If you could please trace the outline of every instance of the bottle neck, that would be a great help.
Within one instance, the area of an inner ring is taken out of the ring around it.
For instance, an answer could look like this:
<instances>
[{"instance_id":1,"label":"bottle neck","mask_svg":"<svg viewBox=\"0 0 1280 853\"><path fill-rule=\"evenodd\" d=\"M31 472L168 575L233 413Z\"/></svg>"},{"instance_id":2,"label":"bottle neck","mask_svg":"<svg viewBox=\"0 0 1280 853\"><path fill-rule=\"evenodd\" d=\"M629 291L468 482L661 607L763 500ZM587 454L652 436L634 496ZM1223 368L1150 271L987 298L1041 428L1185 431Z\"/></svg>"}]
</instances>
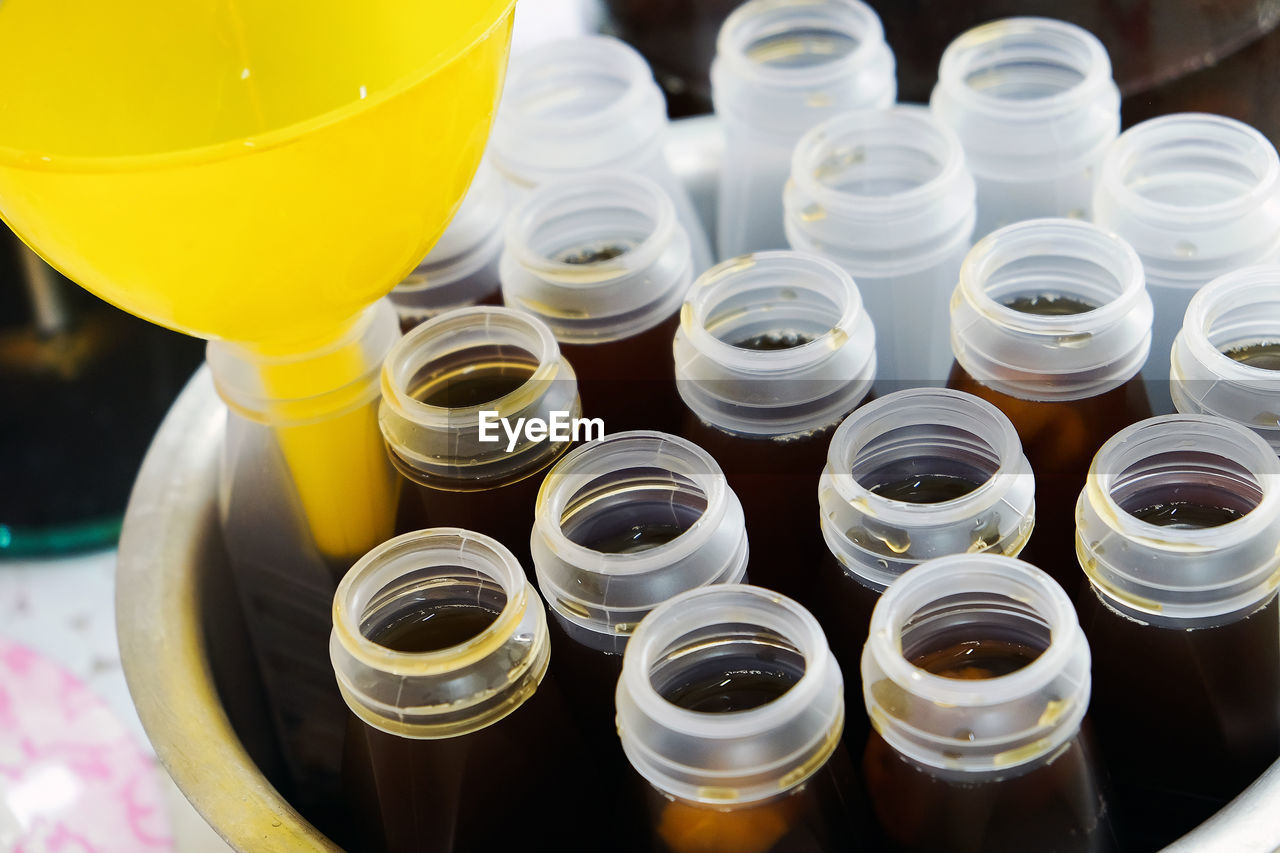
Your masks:
<instances>
[{"instance_id":1,"label":"bottle neck","mask_svg":"<svg viewBox=\"0 0 1280 853\"><path fill-rule=\"evenodd\" d=\"M956 553L992 553L1017 556L1031 534L1034 517L1034 479L1015 430L1008 418L992 405L966 393L940 389L915 389L894 393L861 407L842 423L833 436L818 489L823 539L840 564L863 585L880 592L907 570L927 560Z\"/></svg>"},{"instance_id":2,"label":"bottle neck","mask_svg":"<svg viewBox=\"0 0 1280 853\"><path fill-rule=\"evenodd\" d=\"M623 749L635 769L660 792L683 800L726 808L773 798L800 785L822 766L839 744L844 715L842 678L818 622L798 604L760 587L723 584L680 594L654 610L640 625L627 647L617 694L618 722ZM765 698L763 684L745 685L753 698L747 699L732 682L735 673L758 672L773 698Z\"/></svg>"},{"instance_id":3,"label":"bottle neck","mask_svg":"<svg viewBox=\"0 0 1280 853\"><path fill-rule=\"evenodd\" d=\"M1142 264L1127 243L1092 224L1066 219L1040 219L1013 224L992 233L975 245L962 265L959 284L951 302L951 338L956 360L974 379L1009 396L1031 400L1077 400L1099 395L1125 383L1141 370L1150 349L1153 307L1145 288Z\"/></svg>"},{"instance_id":4,"label":"bottle neck","mask_svg":"<svg viewBox=\"0 0 1280 853\"><path fill-rule=\"evenodd\" d=\"M1189 304L1181 331L1173 344L1171 367L1171 393L1177 409L1183 413L1217 415L1251 428L1280 453L1280 387L1280 297L1280 266L1274 265L1248 267L1221 277L1198 291Z\"/></svg>"},{"instance_id":5,"label":"bottle neck","mask_svg":"<svg viewBox=\"0 0 1280 853\"><path fill-rule=\"evenodd\" d=\"M746 572L747 540L742 507L715 461L704 450L679 437L655 431L622 432L581 446L561 459L545 477L536 504L532 551L538 581L555 616L576 639L596 650L620 653L642 617L677 593L708 585L741 582Z\"/></svg>"},{"instance_id":6,"label":"bottle neck","mask_svg":"<svg viewBox=\"0 0 1280 853\"><path fill-rule=\"evenodd\" d=\"M657 325L675 314L692 279L690 241L666 193L649 179L620 172L585 173L537 188L511 215L500 269L505 303L539 317L563 343L599 343L631 337Z\"/></svg>"},{"instance_id":7,"label":"bottle neck","mask_svg":"<svg viewBox=\"0 0 1280 853\"><path fill-rule=\"evenodd\" d=\"M575 374L560 352L552 332L537 319L513 309L476 307L448 312L420 325L402 338L388 355L381 374L383 399L378 419L393 462L406 477L423 484L460 489L492 488L530 475L566 451L572 442L571 425L581 414ZM547 428L537 431L523 428L534 420Z\"/></svg>"},{"instance_id":8,"label":"bottle neck","mask_svg":"<svg viewBox=\"0 0 1280 853\"><path fill-rule=\"evenodd\" d=\"M688 407L706 423L730 432L755 436L784 436L820 430L836 423L865 398L875 374L875 332L851 277L831 261L799 252L760 252L723 262L700 276L691 287L681 310L681 324L674 341L678 392Z\"/></svg>"},{"instance_id":9,"label":"bottle neck","mask_svg":"<svg viewBox=\"0 0 1280 853\"><path fill-rule=\"evenodd\" d=\"M873 726L891 748L922 766L973 781L1014 773L1050 760L1076 735L1088 705L1090 690L1090 651L1069 598L1045 573L1026 563L1005 556L959 554L934 560L904 575L885 592L874 610L869 639L862 656L863 693Z\"/></svg>"},{"instance_id":10,"label":"bottle neck","mask_svg":"<svg viewBox=\"0 0 1280 853\"><path fill-rule=\"evenodd\" d=\"M1266 604L1280 584L1280 462L1271 448L1251 430L1229 421L1204 415L1172 415L1145 420L1118 433L1096 454L1077 508L1077 555L1094 589L1104 602L1133 619L1156 625L1189 629L1234 621Z\"/></svg>"},{"instance_id":11,"label":"bottle neck","mask_svg":"<svg viewBox=\"0 0 1280 853\"><path fill-rule=\"evenodd\" d=\"M218 394L235 413L248 419L277 426L298 425L334 417L375 401L379 392L377 379L383 360L400 334L394 309L386 299L371 306L333 338L303 351L285 352L215 340L208 343L206 356Z\"/></svg>"},{"instance_id":12,"label":"bottle neck","mask_svg":"<svg viewBox=\"0 0 1280 853\"><path fill-rule=\"evenodd\" d=\"M792 247L829 256L856 274L883 276L908 273L931 267L968 244L975 220L975 188L956 135L919 106L898 106L839 115L811 129L799 142L792 158L791 179L784 192L785 228Z\"/></svg>"},{"instance_id":13,"label":"bottle neck","mask_svg":"<svg viewBox=\"0 0 1280 853\"><path fill-rule=\"evenodd\" d=\"M1010 182L1042 181L1079 172L1100 162L1108 145L1118 136L1120 97L1105 48L1090 32L1069 23L1045 18L1024 17L993 21L966 32L948 46L939 66L939 79L929 102L933 112L959 135L968 165L975 176Z\"/></svg>"},{"instance_id":14,"label":"bottle neck","mask_svg":"<svg viewBox=\"0 0 1280 853\"><path fill-rule=\"evenodd\" d=\"M437 528L406 534L383 543L357 562L340 583L334 602L330 653L339 687L349 707L364 723L391 734L418 739L458 737L492 725L517 709L536 690L548 666L549 636L541 602L511 553L490 537L455 528ZM457 617L460 607L474 620L430 636L409 631L405 627L443 626L439 616Z\"/></svg>"},{"instance_id":15,"label":"bottle neck","mask_svg":"<svg viewBox=\"0 0 1280 853\"><path fill-rule=\"evenodd\" d=\"M1129 241L1142 259L1150 286L1192 289L1245 265L1275 262L1280 256L1280 159L1269 140L1250 126L1221 116L1187 113L1148 120L1126 131L1108 151L1102 167L1095 200L1095 221Z\"/></svg>"},{"instance_id":16,"label":"bottle neck","mask_svg":"<svg viewBox=\"0 0 1280 853\"><path fill-rule=\"evenodd\" d=\"M882 24L873 9L855 0L825 3L780 3L757 0L741 5L725 21L720 31L710 74L715 112L724 121L750 127L755 132L782 138L796 138L822 119L851 110L888 107L896 98L895 60L884 38Z\"/></svg>"}]
</instances>

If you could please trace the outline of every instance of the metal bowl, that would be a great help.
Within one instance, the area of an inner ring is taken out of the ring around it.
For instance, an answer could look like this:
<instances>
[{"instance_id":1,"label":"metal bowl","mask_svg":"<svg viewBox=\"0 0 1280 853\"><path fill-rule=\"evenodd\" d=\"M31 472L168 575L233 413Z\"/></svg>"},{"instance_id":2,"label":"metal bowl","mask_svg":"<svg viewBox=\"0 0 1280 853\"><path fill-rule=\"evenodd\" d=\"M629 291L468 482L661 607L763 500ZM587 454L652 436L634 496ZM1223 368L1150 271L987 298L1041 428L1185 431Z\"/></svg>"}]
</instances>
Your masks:
<instances>
[{"instance_id":1,"label":"metal bowl","mask_svg":"<svg viewBox=\"0 0 1280 853\"><path fill-rule=\"evenodd\" d=\"M122 658L128 683L140 717L160 760L199 813L235 850L256 853L341 850L310 824L271 785L259 765L270 767L273 758L264 709L253 698L254 665L233 598L217 517L218 465L226 414L205 368L199 370L175 403L153 441L134 486L120 543L116 606ZM1171 851L1272 851L1280 849L1280 761L1210 820L1167 849ZM717 164L722 143L713 120L701 118L675 122L668 151L674 169L685 181L704 220L712 223Z\"/></svg>"}]
</instances>

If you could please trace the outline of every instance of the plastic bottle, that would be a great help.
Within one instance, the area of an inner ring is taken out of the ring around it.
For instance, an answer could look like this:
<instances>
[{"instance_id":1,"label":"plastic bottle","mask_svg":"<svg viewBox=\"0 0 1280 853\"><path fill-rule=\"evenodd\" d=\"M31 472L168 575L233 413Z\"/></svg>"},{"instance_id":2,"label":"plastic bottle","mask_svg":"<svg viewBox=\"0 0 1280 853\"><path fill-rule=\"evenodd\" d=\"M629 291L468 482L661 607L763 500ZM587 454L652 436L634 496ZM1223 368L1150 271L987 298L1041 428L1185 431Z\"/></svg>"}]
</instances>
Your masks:
<instances>
[{"instance_id":1,"label":"plastic bottle","mask_svg":"<svg viewBox=\"0 0 1280 853\"><path fill-rule=\"evenodd\" d=\"M627 171L650 178L670 196L678 218L688 235L696 273L712 265L712 252L702 224L683 185L676 179L664 157L663 146L668 124L665 100L644 58L626 43L607 36L585 36L543 43L512 58L502 100L490 140L490 153L495 165L515 197L548 180L594 170Z\"/></svg>"},{"instance_id":2,"label":"plastic bottle","mask_svg":"<svg viewBox=\"0 0 1280 853\"><path fill-rule=\"evenodd\" d=\"M1249 428L1205 415L1172 415L1149 419L1119 432L1097 454L1077 508L1077 553L1091 588L1079 600L1082 625L1099 654L1094 662L1094 713L1103 753L1124 798L1119 804L1159 835L1144 841L1147 847L1167 843L1208 817L1280 757L1280 627L1276 594L1280 579L1280 463L1273 449Z\"/></svg>"},{"instance_id":3,"label":"plastic bottle","mask_svg":"<svg viewBox=\"0 0 1280 853\"><path fill-rule=\"evenodd\" d=\"M325 662L333 594L341 577L362 551L393 535L400 484L378 434L379 368L399 335L393 308L384 300L367 311L348 337L329 348L287 359L260 361L250 349L222 342L209 343L207 357L216 387L228 408L219 482L219 508L222 533L276 737L299 805L306 810L325 809L336 793L345 712ZM307 509L288 461L290 451L313 451L335 434L351 438L324 468L310 469L319 479L307 482L311 496L327 495L334 506ZM346 526L325 529L317 540L312 519L343 514ZM272 393L275 388L290 388L290 397ZM355 517L337 511L345 503Z\"/></svg>"},{"instance_id":4,"label":"plastic bottle","mask_svg":"<svg viewBox=\"0 0 1280 853\"><path fill-rule=\"evenodd\" d=\"M1264 265L1244 268L1218 278L1197 292L1188 306L1182 329L1174 340L1171 365L1171 394L1179 413L1218 415L1251 428L1280 453L1280 372L1280 346L1280 265Z\"/></svg>"},{"instance_id":5,"label":"plastic bottle","mask_svg":"<svg viewBox=\"0 0 1280 853\"><path fill-rule=\"evenodd\" d=\"M402 330L406 332L418 324L447 310L479 304L501 305L501 292L498 264L503 245L503 224L506 212L505 190L488 161L482 161L467 193L448 227L427 256L389 295L399 314Z\"/></svg>"},{"instance_id":6,"label":"plastic bottle","mask_svg":"<svg viewBox=\"0 0 1280 853\"><path fill-rule=\"evenodd\" d=\"M1096 191L1094 206L1097 224L1117 233L1134 247L1142 261L1155 311L1151 357L1145 371L1156 413L1171 413L1168 354L1194 292L1212 279L1248 265L1280 262L1280 158L1271 142L1258 131L1238 121L1215 115L1188 113L1154 118L1128 129L1108 150Z\"/></svg>"},{"instance_id":7,"label":"plastic bottle","mask_svg":"<svg viewBox=\"0 0 1280 853\"><path fill-rule=\"evenodd\" d=\"M753 581L805 602L810 597L822 546L816 522L818 509L814 485L822 467L829 438L836 425L865 398L876 373L875 333L851 278L833 262L814 256L785 251L757 253L723 262L700 276L688 293L674 343L678 390L688 410L682 433L715 457L743 505L748 531L775 531L755 538L748 571Z\"/></svg>"},{"instance_id":8,"label":"plastic bottle","mask_svg":"<svg viewBox=\"0 0 1280 853\"><path fill-rule=\"evenodd\" d=\"M815 611L827 629L832 649L844 669L856 667L867 639L872 611L886 587L911 568L927 560L958 553L991 553L1018 556L1031 533L1035 518L1034 479L1011 421L990 403L964 392L924 388L901 391L859 407L834 433L818 488L821 528L828 551L824 556ZM859 703L851 709L846 729L864 742L867 729Z\"/></svg>"},{"instance_id":9,"label":"plastic bottle","mask_svg":"<svg viewBox=\"0 0 1280 853\"><path fill-rule=\"evenodd\" d=\"M988 22L961 35L944 51L929 106L937 117L955 130L963 145L968 166L977 183L977 222L973 237L978 240L996 229L1021 220L1051 217L1091 218L1093 190L1106 148L1116 138L1120 127L1120 97L1105 48L1090 32L1072 24L1047 18L1021 17Z\"/></svg>"},{"instance_id":10,"label":"plastic bottle","mask_svg":"<svg viewBox=\"0 0 1280 853\"><path fill-rule=\"evenodd\" d=\"M944 383L952 358L948 341L948 302L969 244L974 224L974 183L964 163L964 154L954 133L919 106L898 106L886 109L850 112L828 119L806 133L796 147L791 164L791 177L783 194L787 240L793 249L818 254L836 262L853 276L879 334L877 396L908 387Z\"/></svg>"},{"instance_id":11,"label":"plastic bottle","mask_svg":"<svg viewBox=\"0 0 1280 853\"><path fill-rule=\"evenodd\" d=\"M694 276L688 237L667 194L650 179L622 172L587 172L546 182L526 196L511 214L500 268L504 301L539 318L553 331L566 358L575 364L585 416L602 419L609 433L641 428L677 429L681 407L676 389L670 342L680 319L677 311Z\"/></svg>"},{"instance_id":12,"label":"plastic bottle","mask_svg":"<svg viewBox=\"0 0 1280 853\"><path fill-rule=\"evenodd\" d=\"M1037 526L1022 555L1073 593L1078 585L1078 570L1072 557L1074 496L1083 485L1093 453L1116 431L1151 414L1139 373L1150 347L1151 301L1144 288L1142 264L1127 243L1095 226L1078 221L1044 219L1018 223L999 230L980 241L966 258L951 305L952 345L957 360L948 386L972 393L996 405L1014 424L1036 479Z\"/></svg>"},{"instance_id":13,"label":"plastic bottle","mask_svg":"<svg viewBox=\"0 0 1280 853\"><path fill-rule=\"evenodd\" d=\"M545 819L564 807L563 791L588 777L593 769L549 671L550 646L544 606L511 552L490 537L455 528L435 528L405 534L376 547L353 567L334 596L330 657L340 690L351 712L344 765L347 801L358 817L358 850L391 852L547 849L571 843L572 833L598 838L603 804L590 788L575 795L572 828Z\"/></svg>"},{"instance_id":14,"label":"plastic bottle","mask_svg":"<svg viewBox=\"0 0 1280 853\"><path fill-rule=\"evenodd\" d=\"M862 661L863 694L874 728L863 761L867 786L883 830L893 848L912 851L1105 850L1114 847L1101 770L1084 720L1090 699L1090 649L1068 596L1048 575L1023 561L993 554L955 554L917 566L890 585L877 604Z\"/></svg>"},{"instance_id":15,"label":"plastic bottle","mask_svg":"<svg viewBox=\"0 0 1280 853\"><path fill-rule=\"evenodd\" d=\"M381 377L383 399L379 412L379 424L392 462L409 484L397 526L401 531L429 525L460 526L492 536L516 554L522 565L529 565L529 533L542 474L591 426L582 421L574 371L561 354L551 331L534 317L509 308L477 307L449 311L417 327L401 339L386 358ZM540 433L525 428L535 418L545 426ZM553 422L565 424L557 436Z\"/></svg>"},{"instance_id":16,"label":"plastic bottle","mask_svg":"<svg viewBox=\"0 0 1280 853\"><path fill-rule=\"evenodd\" d=\"M617 692L618 730L627 759L648 784L655 850L664 853L815 853L856 848L859 832L853 807L856 781L840 738L843 719L842 677L816 620L797 603L768 590L744 585L721 585L685 592L650 612L629 640Z\"/></svg>"},{"instance_id":17,"label":"plastic bottle","mask_svg":"<svg viewBox=\"0 0 1280 853\"><path fill-rule=\"evenodd\" d=\"M857 0L751 0L730 14L720 29L710 73L714 106L725 135L717 209L717 249L721 259L756 251L786 248L781 197L790 168L793 148L805 132L826 118L852 110L890 106L896 97L895 62L875 11Z\"/></svg>"}]
</instances>

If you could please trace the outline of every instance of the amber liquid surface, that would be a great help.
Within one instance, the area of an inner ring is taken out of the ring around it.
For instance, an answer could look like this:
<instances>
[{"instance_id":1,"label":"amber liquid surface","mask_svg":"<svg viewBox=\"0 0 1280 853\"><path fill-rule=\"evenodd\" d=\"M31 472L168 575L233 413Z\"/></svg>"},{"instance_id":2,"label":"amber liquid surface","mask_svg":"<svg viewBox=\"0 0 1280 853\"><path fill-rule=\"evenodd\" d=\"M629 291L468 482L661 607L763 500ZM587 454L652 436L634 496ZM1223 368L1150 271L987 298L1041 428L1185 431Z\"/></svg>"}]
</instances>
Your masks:
<instances>
[{"instance_id":1,"label":"amber liquid surface","mask_svg":"<svg viewBox=\"0 0 1280 853\"><path fill-rule=\"evenodd\" d=\"M1091 713L1096 724L1103 755L1116 785L1117 823L1134 849L1149 849L1169 843L1210 816L1243 789L1280 755L1280 622L1276 598L1246 618L1222 626L1186 630L1143 624L1115 612L1091 591L1078 602L1079 617L1093 652Z\"/></svg>"},{"instance_id":2,"label":"amber liquid surface","mask_svg":"<svg viewBox=\"0 0 1280 853\"><path fill-rule=\"evenodd\" d=\"M656 853L817 853L861 849L867 839L858 833L858 808L862 805L861 792L846 750L840 744L827 762L806 781L781 796L757 803L729 805L721 808L669 798L650 788L648 799ZM785 654L759 657L711 656L659 688L659 692L671 702L690 710L710 714L739 712L759 707L784 695L803 673L803 661Z\"/></svg>"},{"instance_id":3,"label":"amber liquid surface","mask_svg":"<svg viewBox=\"0 0 1280 853\"><path fill-rule=\"evenodd\" d=\"M1013 423L1035 477L1036 518L1034 531L1019 557L1046 571L1075 598L1085 584L1075 554L1075 504L1085 483L1090 464L1099 449L1114 433L1153 414L1140 376L1098 396L1080 400L1043 402L1019 399L990 388L970 376L959 364L954 364L947 387L974 394L998 407Z\"/></svg>"},{"instance_id":4,"label":"amber liquid surface","mask_svg":"<svg viewBox=\"0 0 1280 853\"><path fill-rule=\"evenodd\" d=\"M587 781L596 773L551 675L546 677L533 695L508 716L474 733L444 739L412 739L382 732L351 715L343 766L347 797L359 818L359 830L348 849L380 853L481 853L500 850L554 850L563 839L557 834L567 830L546 818L563 812L565 791L574 791L575 832L583 838L602 838L605 804ZM482 607L450 606L371 628L369 638L407 650L439 650L486 627L497 614Z\"/></svg>"},{"instance_id":5,"label":"amber liquid surface","mask_svg":"<svg viewBox=\"0 0 1280 853\"><path fill-rule=\"evenodd\" d=\"M1011 769L1007 777L969 781L958 775L944 775L899 755L877 732L869 735L863 765L868 788L890 849L909 851L1098 851L1115 849L1100 770L1088 731L1085 727L1051 760L1026 770ZM971 638L911 655L914 665L945 678L972 680L995 678L1018 671L1040 656L1041 648L1015 638Z\"/></svg>"},{"instance_id":6,"label":"amber liquid surface","mask_svg":"<svg viewBox=\"0 0 1280 853\"><path fill-rule=\"evenodd\" d=\"M673 339L679 324L679 314L674 314L653 327L627 338L591 344L561 343L560 350L576 371L584 418L602 418L606 433L643 429L677 432L683 407L676 390Z\"/></svg>"},{"instance_id":7,"label":"amber liquid surface","mask_svg":"<svg viewBox=\"0 0 1280 853\"><path fill-rule=\"evenodd\" d=\"M968 494L981 486L982 482L967 477L949 474L924 473L870 486L867 491L888 499L912 503L931 504L953 500Z\"/></svg>"},{"instance_id":8,"label":"amber liquid surface","mask_svg":"<svg viewBox=\"0 0 1280 853\"><path fill-rule=\"evenodd\" d=\"M1276 371L1280 371L1280 342L1261 342L1227 349L1224 354L1236 361L1257 368Z\"/></svg>"}]
</instances>

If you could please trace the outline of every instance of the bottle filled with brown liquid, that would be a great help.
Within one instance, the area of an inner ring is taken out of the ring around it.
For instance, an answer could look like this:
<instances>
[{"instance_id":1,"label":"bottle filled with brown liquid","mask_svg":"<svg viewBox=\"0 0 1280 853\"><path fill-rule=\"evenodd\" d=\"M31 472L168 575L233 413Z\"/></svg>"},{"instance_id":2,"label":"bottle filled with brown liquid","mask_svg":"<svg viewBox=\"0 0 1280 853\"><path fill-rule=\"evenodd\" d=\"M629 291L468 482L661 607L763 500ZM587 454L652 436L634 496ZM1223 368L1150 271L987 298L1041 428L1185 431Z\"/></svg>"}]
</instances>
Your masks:
<instances>
[{"instance_id":1,"label":"bottle filled with brown liquid","mask_svg":"<svg viewBox=\"0 0 1280 853\"><path fill-rule=\"evenodd\" d=\"M680 403L676 391L670 340L679 321L678 310L694 274L689 238L668 195L656 183L642 176L617 171L583 173L538 186L512 213L500 268L505 303L537 316L552 329L565 355L576 367L585 415L602 419L608 432L642 429L675 430L679 423Z\"/></svg>"},{"instance_id":2,"label":"bottle filled with brown liquid","mask_svg":"<svg viewBox=\"0 0 1280 853\"><path fill-rule=\"evenodd\" d=\"M1094 649L1094 711L1102 750L1117 783L1118 807L1144 847L1167 843L1209 816L1280 756L1280 616L1277 612L1277 587L1280 583L1280 462L1271 448L1250 429L1223 419L1200 415L1175 415L1149 419L1120 432L1099 451L1079 500L1077 552L1092 589L1079 600L1082 623Z\"/></svg>"},{"instance_id":3,"label":"bottle filled with brown liquid","mask_svg":"<svg viewBox=\"0 0 1280 853\"><path fill-rule=\"evenodd\" d=\"M809 853L861 849L868 837L858 818L860 799L852 764L842 744L843 692L841 673L816 620L800 605L767 589L742 585L716 585L680 594L654 610L643 620L628 643L617 693L618 729L628 760L647 784L654 853Z\"/></svg>"},{"instance_id":4,"label":"bottle filled with brown liquid","mask_svg":"<svg viewBox=\"0 0 1280 853\"><path fill-rule=\"evenodd\" d=\"M837 428L828 451L827 464L818 484L822 536L826 542L814 611L826 629L833 652L844 671L856 671L867 639L872 611L884 589L907 570L927 560L956 553L997 553L1016 557L1031 534L1035 516L1033 476L1011 422L990 403L960 391L922 388L896 392L860 407ZM850 707L845 738L860 750L868 732L859 686L853 684L846 698Z\"/></svg>"},{"instance_id":5,"label":"bottle filled with brown liquid","mask_svg":"<svg viewBox=\"0 0 1280 853\"><path fill-rule=\"evenodd\" d=\"M773 589L807 604L812 601L822 547L815 485L834 429L867 395L876 371L875 332L851 277L830 260L797 252L783 251L748 254L713 267L695 282L686 299L674 344L678 389L687 409L683 434L712 454L742 503L753 544L748 571L753 583Z\"/></svg>"},{"instance_id":6,"label":"bottle filled with brown liquid","mask_svg":"<svg viewBox=\"0 0 1280 853\"><path fill-rule=\"evenodd\" d=\"M1172 349L1171 382L1172 401L1180 413L1219 415L1253 429L1280 453L1280 264L1246 267L1223 276L1204 286L1191 300Z\"/></svg>"},{"instance_id":7,"label":"bottle filled with brown liquid","mask_svg":"<svg viewBox=\"0 0 1280 853\"><path fill-rule=\"evenodd\" d=\"M428 526L456 526L490 535L514 552L523 565L529 565L529 536L539 484L548 467L591 431L602 434L602 426L582 420L575 375L550 330L530 314L506 308L474 307L447 312L421 325L402 338L387 357L382 373L383 399L378 418L391 460L408 482L397 527L401 531Z\"/></svg>"},{"instance_id":8,"label":"bottle filled with brown liquid","mask_svg":"<svg viewBox=\"0 0 1280 853\"><path fill-rule=\"evenodd\" d=\"M684 439L660 432L636 431L614 434L579 447L560 460L546 476L539 494L532 540L533 560L539 584L552 610L553 667L579 725L590 740L597 764L606 767L599 784L615 787L615 824L634 826L638 838L647 826L637 799L625 789L631 774L618 740L613 701L628 639L646 613L676 594L706 585L743 582L749 551L741 506L711 455Z\"/></svg>"},{"instance_id":9,"label":"bottle filled with brown liquid","mask_svg":"<svg viewBox=\"0 0 1280 853\"><path fill-rule=\"evenodd\" d=\"M309 818L326 830L338 792L338 773L347 713L326 662L333 593L344 573L365 551L392 535L401 480L386 457L377 425L379 369L399 335L394 309L385 300L370 308L335 345L292 358L268 356L228 342L210 342L207 358L219 394L228 406L220 472L219 505L222 536L261 683L226 685L224 689L264 695L286 778L273 780ZM250 681L255 674L241 671L236 677Z\"/></svg>"},{"instance_id":10,"label":"bottle filled with brown liquid","mask_svg":"<svg viewBox=\"0 0 1280 853\"><path fill-rule=\"evenodd\" d=\"M404 534L377 547L355 565L340 586L333 604L332 665L351 714L342 770L347 800L356 817L349 850L395 853L453 853L555 848L565 831L600 838L605 804L584 781L592 772L584 746L548 671L550 644L543 605L511 552L491 537L455 528L437 528ZM574 788L575 822L570 830L546 818L564 810L563 791Z\"/></svg>"},{"instance_id":11,"label":"bottle filled with brown liquid","mask_svg":"<svg viewBox=\"0 0 1280 853\"><path fill-rule=\"evenodd\" d=\"M1140 373L1150 347L1152 308L1137 255L1124 241L1088 223L1063 219L1042 219L1007 225L980 241L966 258L951 305L952 345L956 360L947 386L983 397L1003 411L1014 424L1036 479L1037 523L1021 557L1046 571L1074 596L1080 581L1073 556L1074 502L1096 450L1118 430L1151 414Z\"/></svg>"},{"instance_id":12,"label":"bottle filled with brown liquid","mask_svg":"<svg viewBox=\"0 0 1280 853\"><path fill-rule=\"evenodd\" d=\"M862 761L867 786L889 849L909 851L1115 850L1102 771L1084 721L1090 698L1090 651L1068 595L1047 574L1022 561L995 554L958 554L923 563L891 584L876 606L862 661L862 679L866 707L874 727Z\"/></svg>"},{"instance_id":13,"label":"bottle filled with brown liquid","mask_svg":"<svg viewBox=\"0 0 1280 853\"><path fill-rule=\"evenodd\" d=\"M498 267L503 245L503 223L506 211L504 187L490 164L485 160L477 170L467 194L447 228L421 263L390 292L389 298L396 308L403 333L447 310L475 305L502 305Z\"/></svg>"}]
</instances>

